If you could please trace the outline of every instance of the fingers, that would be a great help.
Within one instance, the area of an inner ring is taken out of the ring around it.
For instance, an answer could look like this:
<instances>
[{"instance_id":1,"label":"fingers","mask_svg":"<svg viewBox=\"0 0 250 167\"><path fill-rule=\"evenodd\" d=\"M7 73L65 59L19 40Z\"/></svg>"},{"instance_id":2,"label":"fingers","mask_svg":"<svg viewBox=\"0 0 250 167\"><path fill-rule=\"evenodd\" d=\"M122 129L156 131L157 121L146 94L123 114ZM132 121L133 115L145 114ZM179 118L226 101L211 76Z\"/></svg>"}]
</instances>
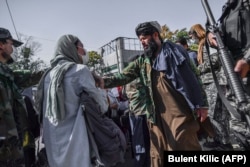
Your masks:
<instances>
[{"instance_id":1,"label":"fingers","mask_svg":"<svg viewBox=\"0 0 250 167\"><path fill-rule=\"evenodd\" d=\"M208 115L204 115L200 117L200 121L202 122L206 120L207 116Z\"/></svg>"},{"instance_id":2,"label":"fingers","mask_svg":"<svg viewBox=\"0 0 250 167\"><path fill-rule=\"evenodd\" d=\"M239 60L236 64L236 65L234 69L235 72L239 73L242 78L246 77L246 76L249 71L249 67L248 63L244 60Z\"/></svg>"},{"instance_id":3,"label":"fingers","mask_svg":"<svg viewBox=\"0 0 250 167\"><path fill-rule=\"evenodd\" d=\"M211 33L208 33L208 40L211 46L213 46L217 47L217 43L215 35Z\"/></svg>"},{"instance_id":4,"label":"fingers","mask_svg":"<svg viewBox=\"0 0 250 167\"><path fill-rule=\"evenodd\" d=\"M201 123L202 122L207 118L208 113L208 109L206 108L201 108L197 109L197 115L200 119Z\"/></svg>"}]
</instances>

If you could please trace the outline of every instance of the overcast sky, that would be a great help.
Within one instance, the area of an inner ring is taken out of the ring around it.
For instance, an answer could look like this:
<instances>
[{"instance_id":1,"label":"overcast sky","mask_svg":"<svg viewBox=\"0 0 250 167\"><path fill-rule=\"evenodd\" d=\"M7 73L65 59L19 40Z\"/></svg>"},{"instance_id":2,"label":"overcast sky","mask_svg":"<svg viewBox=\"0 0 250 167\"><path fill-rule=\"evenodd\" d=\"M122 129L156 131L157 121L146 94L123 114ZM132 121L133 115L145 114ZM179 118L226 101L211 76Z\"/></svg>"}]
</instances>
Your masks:
<instances>
[{"instance_id":1,"label":"overcast sky","mask_svg":"<svg viewBox=\"0 0 250 167\"><path fill-rule=\"evenodd\" d=\"M167 25L173 31L177 29L188 28L197 23L204 25L206 20L205 13L201 4L201 0L7 0L14 22L17 32L25 35L34 37L34 41L41 43L41 50L37 55L48 64L53 55L57 39L62 35L67 34L72 34L78 36L84 44L87 50L92 50L96 51L102 46L114 39L118 37L136 37L134 30L138 23L156 20L162 25ZM6 2L6 0L0 0L0 26L9 29L13 37L17 38L15 31ZM225 2L225 0L208 0L208 1L215 18L217 20L221 13L222 6Z\"/></svg>"}]
</instances>

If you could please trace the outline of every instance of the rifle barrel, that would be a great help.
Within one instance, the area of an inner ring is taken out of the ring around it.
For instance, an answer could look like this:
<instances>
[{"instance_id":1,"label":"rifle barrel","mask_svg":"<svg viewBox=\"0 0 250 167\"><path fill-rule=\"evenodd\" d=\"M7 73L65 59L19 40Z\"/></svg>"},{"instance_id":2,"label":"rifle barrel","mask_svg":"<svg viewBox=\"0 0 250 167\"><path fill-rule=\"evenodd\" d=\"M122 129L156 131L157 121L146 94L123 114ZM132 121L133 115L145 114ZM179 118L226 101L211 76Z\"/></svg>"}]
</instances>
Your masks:
<instances>
[{"instance_id":1,"label":"rifle barrel","mask_svg":"<svg viewBox=\"0 0 250 167\"><path fill-rule=\"evenodd\" d=\"M234 67L232 58L228 51L225 47L223 42L218 31L217 32L218 28L216 25L216 23L211 11L210 7L207 1L208 0L201 0L202 4L208 19L209 24L212 26L215 31L214 33L216 37L218 48L219 53L219 57L223 66L223 68L229 80L229 82L234 93L239 103L243 103L247 102L247 98L246 100L244 89L243 91L242 83L239 77L234 71Z\"/></svg>"}]
</instances>

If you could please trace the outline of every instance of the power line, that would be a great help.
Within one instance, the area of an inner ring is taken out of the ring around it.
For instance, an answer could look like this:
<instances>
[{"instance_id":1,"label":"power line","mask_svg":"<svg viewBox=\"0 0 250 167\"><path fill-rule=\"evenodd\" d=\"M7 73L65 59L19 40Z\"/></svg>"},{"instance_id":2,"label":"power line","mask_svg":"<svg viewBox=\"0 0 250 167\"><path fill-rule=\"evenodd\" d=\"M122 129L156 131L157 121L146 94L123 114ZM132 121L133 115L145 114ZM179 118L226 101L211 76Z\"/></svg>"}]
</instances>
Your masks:
<instances>
[{"instance_id":1,"label":"power line","mask_svg":"<svg viewBox=\"0 0 250 167\"><path fill-rule=\"evenodd\" d=\"M38 39L52 42L56 42L56 40L48 39L36 36L32 36L33 38L37 38Z\"/></svg>"},{"instance_id":2,"label":"power line","mask_svg":"<svg viewBox=\"0 0 250 167\"><path fill-rule=\"evenodd\" d=\"M16 35L18 39L19 41L20 39L17 32L13 18L8 4L8 1L6 0L6 4L11 18L12 22Z\"/></svg>"},{"instance_id":3,"label":"power line","mask_svg":"<svg viewBox=\"0 0 250 167\"><path fill-rule=\"evenodd\" d=\"M6 4L10 15L11 19L15 32L18 39L19 40L20 40L19 36L17 32L13 17L11 13L10 6L9 8L8 0L6 0ZM47 39L39 37L33 36L31 37L37 38L43 40L54 42L56 40Z\"/></svg>"}]
</instances>

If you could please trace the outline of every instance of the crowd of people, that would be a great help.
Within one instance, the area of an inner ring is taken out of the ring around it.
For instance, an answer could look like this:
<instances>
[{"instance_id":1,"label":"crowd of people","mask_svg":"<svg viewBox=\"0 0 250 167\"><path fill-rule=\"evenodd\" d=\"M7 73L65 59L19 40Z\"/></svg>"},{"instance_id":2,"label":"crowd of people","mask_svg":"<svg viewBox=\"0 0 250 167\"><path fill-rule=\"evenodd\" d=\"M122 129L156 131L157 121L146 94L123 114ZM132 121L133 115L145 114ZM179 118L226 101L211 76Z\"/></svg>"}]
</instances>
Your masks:
<instances>
[{"instance_id":1,"label":"crowd of people","mask_svg":"<svg viewBox=\"0 0 250 167\"><path fill-rule=\"evenodd\" d=\"M144 53L135 57L120 73L107 76L101 76L89 70L87 64L89 60L88 53L84 46L83 41L74 35L68 34L61 36L57 42L54 55L50 62L50 68L44 71L34 73L18 71L12 71L8 66L13 61L11 55L14 47L18 47L22 45L20 41L13 39L8 29L0 27L0 167L17 167L21 166L32 167L38 166L36 148L35 140L39 137L45 148L47 166L54 167L62 167L93 166L93 146L89 135L88 122L83 113L81 98L83 93L94 100L102 115L114 121L127 138L133 153L133 166L140 167L164 167L164 152L168 151L237 150L250 150L250 133L246 115L250 114L249 98L250 92L250 22L249 1L239 0L228 0L223 8L223 13L219 20L220 36L214 30L213 25L194 24L189 30L189 38L180 38L175 41L163 40L161 36L161 25L156 21L149 21L138 24L135 28L135 32L144 49ZM225 66L225 62L222 63L219 36L223 40L234 66L232 70L240 77L240 81L246 97L246 106L242 107L236 96L229 79ZM243 13L234 18L246 19L239 27L229 28L228 25L235 23L233 19L227 19L238 10ZM191 51L187 43L189 39L195 42L198 46L198 51ZM24 89L38 84L34 100L30 89ZM38 113L37 117L30 114L30 105L33 113ZM33 125L38 123L39 129L39 134ZM111 166L119 166L119 164L112 164ZM105 162L98 163L105 166Z\"/></svg>"}]
</instances>

